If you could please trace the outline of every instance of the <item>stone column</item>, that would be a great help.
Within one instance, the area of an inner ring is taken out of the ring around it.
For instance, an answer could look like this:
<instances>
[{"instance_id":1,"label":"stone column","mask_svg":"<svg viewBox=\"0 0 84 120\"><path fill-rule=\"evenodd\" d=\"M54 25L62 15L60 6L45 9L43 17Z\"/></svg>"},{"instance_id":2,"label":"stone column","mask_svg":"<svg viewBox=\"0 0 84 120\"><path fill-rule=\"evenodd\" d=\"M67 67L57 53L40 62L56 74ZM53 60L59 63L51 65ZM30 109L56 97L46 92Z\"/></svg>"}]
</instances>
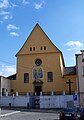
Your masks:
<instances>
[{"instance_id":1,"label":"stone column","mask_svg":"<svg viewBox=\"0 0 84 120\"><path fill-rule=\"evenodd\" d=\"M54 92L52 90L51 93L52 97L54 94Z\"/></svg>"},{"instance_id":2,"label":"stone column","mask_svg":"<svg viewBox=\"0 0 84 120\"><path fill-rule=\"evenodd\" d=\"M30 95L29 91L28 93L27 91L27 97L31 96Z\"/></svg>"},{"instance_id":3,"label":"stone column","mask_svg":"<svg viewBox=\"0 0 84 120\"><path fill-rule=\"evenodd\" d=\"M75 91L76 96L78 93L78 91Z\"/></svg>"},{"instance_id":4,"label":"stone column","mask_svg":"<svg viewBox=\"0 0 84 120\"><path fill-rule=\"evenodd\" d=\"M16 93L16 96L18 96L18 90Z\"/></svg>"},{"instance_id":5,"label":"stone column","mask_svg":"<svg viewBox=\"0 0 84 120\"><path fill-rule=\"evenodd\" d=\"M2 92L1 91L0 96L2 96Z\"/></svg>"},{"instance_id":6,"label":"stone column","mask_svg":"<svg viewBox=\"0 0 84 120\"><path fill-rule=\"evenodd\" d=\"M63 95L65 95L65 91L63 91Z\"/></svg>"},{"instance_id":7,"label":"stone column","mask_svg":"<svg viewBox=\"0 0 84 120\"><path fill-rule=\"evenodd\" d=\"M8 96L8 92L6 92L6 96Z\"/></svg>"},{"instance_id":8,"label":"stone column","mask_svg":"<svg viewBox=\"0 0 84 120\"><path fill-rule=\"evenodd\" d=\"M42 96L42 90L40 93L40 96Z\"/></svg>"},{"instance_id":9,"label":"stone column","mask_svg":"<svg viewBox=\"0 0 84 120\"><path fill-rule=\"evenodd\" d=\"M37 96L37 93L35 91L35 96Z\"/></svg>"}]
</instances>

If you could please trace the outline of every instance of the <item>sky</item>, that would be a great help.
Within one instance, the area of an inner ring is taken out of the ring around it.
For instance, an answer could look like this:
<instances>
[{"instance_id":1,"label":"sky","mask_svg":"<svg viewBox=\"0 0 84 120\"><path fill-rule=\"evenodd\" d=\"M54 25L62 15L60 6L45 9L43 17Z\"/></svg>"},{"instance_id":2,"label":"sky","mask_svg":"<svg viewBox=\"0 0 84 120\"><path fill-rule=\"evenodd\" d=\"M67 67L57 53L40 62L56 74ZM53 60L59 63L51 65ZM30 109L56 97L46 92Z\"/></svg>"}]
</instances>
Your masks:
<instances>
[{"instance_id":1,"label":"sky","mask_svg":"<svg viewBox=\"0 0 84 120\"><path fill-rule=\"evenodd\" d=\"M7 77L8 76L16 73L16 66L17 60L15 56L16 54L20 49L21 48L28 37L32 30L38 22L41 27L56 47L62 51L66 67L74 66L76 65L75 54L79 54L80 52L80 50L84 50L84 0L0 0L0 76L3 76Z\"/></svg>"}]
</instances>

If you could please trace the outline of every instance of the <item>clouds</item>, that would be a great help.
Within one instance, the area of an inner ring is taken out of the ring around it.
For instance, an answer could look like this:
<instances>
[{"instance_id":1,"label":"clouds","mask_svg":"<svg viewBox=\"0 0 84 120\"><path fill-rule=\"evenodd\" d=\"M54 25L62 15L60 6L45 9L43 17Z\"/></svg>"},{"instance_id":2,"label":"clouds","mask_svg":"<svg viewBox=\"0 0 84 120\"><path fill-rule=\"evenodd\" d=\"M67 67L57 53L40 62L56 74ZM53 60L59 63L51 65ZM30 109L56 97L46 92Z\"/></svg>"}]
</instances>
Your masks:
<instances>
[{"instance_id":1,"label":"clouds","mask_svg":"<svg viewBox=\"0 0 84 120\"><path fill-rule=\"evenodd\" d=\"M41 0L38 1L40 2L35 2L33 3L28 1L30 0L23 0L22 3L24 5L31 5L34 9L38 10L42 9L45 5L45 2Z\"/></svg>"},{"instance_id":2,"label":"clouds","mask_svg":"<svg viewBox=\"0 0 84 120\"><path fill-rule=\"evenodd\" d=\"M11 12L6 11L2 10L1 9L0 14L1 18L4 20L12 19L13 17L11 13Z\"/></svg>"},{"instance_id":3,"label":"clouds","mask_svg":"<svg viewBox=\"0 0 84 120\"><path fill-rule=\"evenodd\" d=\"M10 36L15 37L19 37L19 34L15 32L10 32Z\"/></svg>"},{"instance_id":4,"label":"clouds","mask_svg":"<svg viewBox=\"0 0 84 120\"><path fill-rule=\"evenodd\" d=\"M30 5L36 9L38 10L39 9L43 8L45 4L45 2L41 0L39 0L39 2L38 3L34 2L33 4L33 2L29 2L29 0L23 0L17 1L17 5L14 1L6 0L1 0L0 3L0 10L5 10L9 8L12 8L19 7L19 3L21 5ZM34 7L33 5L34 3Z\"/></svg>"},{"instance_id":5,"label":"clouds","mask_svg":"<svg viewBox=\"0 0 84 120\"><path fill-rule=\"evenodd\" d=\"M4 8L8 8L9 6L9 0L1 0L0 3L0 9Z\"/></svg>"},{"instance_id":6,"label":"clouds","mask_svg":"<svg viewBox=\"0 0 84 120\"><path fill-rule=\"evenodd\" d=\"M3 22L4 21L0 21L1 25Z\"/></svg>"},{"instance_id":7,"label":"clouds","mask_svg":"<svg viewBox=\"0 0 84 120\"><path fill-rule=\"evenodd\" d=\"M16 73L16 69L15 65L10 66L6 65L1 65L0 68L0 75L7 77L8 76Z\"/></svg>"},{"instance_id":8,"label":"clouds","mask_svg":"<svg viewBox=\"0 0 84 120\"><path fill-rule=\"evenodd\" d=\"M73 46L79 48L77 47L82 47L83 45L84 44L79 41L70 41L65 44L68 46Z\"/></svg>"},{"instance_id":9,"label":"clouds","mask_svg":"<svg viewBox=\"0 0 84 120\"><path fill-rule=\"evenodd\" d=\"M6 20L14 18L13 17L13 16L11 12L11 9L10 10L10 11L7 9L11 8L11 4L10 6L9 1L10 0L1 0L0 5L0 17L2 20Z\"/></svg>"},{"instance_id":10,"label":"clouds","mask_svg":"<svg viewBox=\"0 0 84 120\"><path fill-rule=\"evenodd\" d=\"M43 8L45 4L45 2L43 1L39 3L35 3L34 6L34 8L38 10Z\"/></svg>"},{"instance_id":11,"label":"clouds","mask_svg":"<svg viewBox=\"0 0 84 120\"><path fill-rule=\"evenodd\" d=\"M14 1L10 0L0 0L0 24L1 24L8 20L9 24L7 26L6 24L7 28L6 26L7 30L7 31L11 31L9 32L10 36L14 37L16 37L14 36L19 37L19 34L15 31L20 29L18 28L20 27L15 26L14 24L10 24L11 23L10 20L11 22L14 18L15 14L16 14L14 10L17 9L19 10L20 7L25 6L26 6L25 9L26 9L27 5L29 7L30 6L34 9L39 10L43 8L44 8L45 4L45 2L41 0L40 0L36 3L37 2L32 2L28 0L18 0L20 1L12 0Z\"/></svg>"},{"instance_id":12,"label":"clouds","mask_svg":"<svg viewBox=\"0 0 84 120\"><path fill-rule=\"evenodd\" d=\"M2 10L6 10L8 8L13 8L17 6L17 5L12 2L14 1L6 0L0 0L0 9Z\"/></svg>"},{"instance_id":13,"label":"clouds","mask_svg":"<svg viewBox=\"0 0 84 120\"><path fill-rule=\"evenodd\" d=\"M83 43L79 41L68 41L65 45L67 48L67 50L72 51L72 50L79 51L77 50L81 50L79 49L83 47Z\"/></svg>"},{"instance_id":14,"label":"clouds","mask_svg":"<svg viewBox=\"0 0 84 120\"><path fill-rule=\"evenodd\" d=\"M38 3L29 2L29 0L22 0L18 1L15 3L14 1L6 0L1 0L0 3L0 15L2 18L3 19L7 20L8 19L12 19L13 17L12 8L16 9L14 8L18 7L19 9L20 5L31 5L34 9L38 10L43 8L45 6L45 2L40 0L39 1Z\"/></svg>"},{"instance_id":15,"label":"clouds","mask_svg":"<svg viewBox=\"0 0 84 120\"><path fill-rule=\"evenodd\" d=\"M0 15L9 15L10 13L6 11L2 11L1 10Z\"/></svg>"},{"instance_id":16,"label":"clouds","mask_svg":"<svg viewBox=\"0 0 84 120\"><path fill-rule=\"evenodd\" d=\"M27 5L31 3L27 0L23 0L22 3L23 5Z\"/></svg>"},{"instance_id":17,"label":"clouds","mask_svg":"<svg viewBox=\"0 0 84 120\"><path fill-rule=\"evenodd\" d=\"M84 49L84 44L78 40L74 40L76 41L69 41L66 43L64 45L67 55L65 56L66 58L69 57L68 60L69 62L72 61L74 65L75 63L76 65L76 61L75 54L79 54L81 49ZM71 56L71 57L70 58L70 56Z\"/></svg>"},{"instance_id":18,"label":"clouds","mask_svg":"<svg viewBox=\"0 0 84 120\"><path fill-rule=\"evenodd\" d=\"M13 30L18 30L20 28L12 24L8 24L10 25L7 25L7 29L8 31Z\"/></svg>"},{"instance_id":19,"label":"clouds","mask_svg":"<svg viewBox=\"0 0 84 120\"><path fill-rule=\"evenodd\" d=\"M19 37L19 34L16 32L14 31L17 30L21 29L13 24L8 24L6 27L8 31L10 31L9 35L10 33L10 36L15 37Z\"/></svg>"},{"instance_id":20,"label":"clouds","mask_svg":"<svg viewBox=\"0 0 84 120\"><path fill-rule=\"evenodd\" d=\"M26 6L24 5L29 6L30 4L31 7L37 10L39 10L43 8L44 8L45 4L45 2L41 0L40 0L36 3L37 2L32 2L30 1L29 3L29 0L22 0L18 1L12 0L14 1L10 0L0 0L0 21L6 22L4 21L8 20L12 20L13 19L15 14L14 10L17 8L18 9L22 6Z\"/></svg>"}]
</instances>

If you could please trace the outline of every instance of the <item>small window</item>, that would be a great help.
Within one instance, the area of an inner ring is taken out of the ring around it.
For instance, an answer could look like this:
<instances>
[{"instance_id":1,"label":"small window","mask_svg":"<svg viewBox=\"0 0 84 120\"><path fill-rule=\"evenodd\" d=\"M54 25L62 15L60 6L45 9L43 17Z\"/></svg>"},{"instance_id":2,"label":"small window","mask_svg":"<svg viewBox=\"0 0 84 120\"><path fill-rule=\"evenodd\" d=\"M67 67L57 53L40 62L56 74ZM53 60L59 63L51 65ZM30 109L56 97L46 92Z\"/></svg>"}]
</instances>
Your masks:
<instances>
[{"instance_id":1,"label":"small window","mask_svg":"<svg viewBox=\"0 0 84 120\"><path fill-rule=\"evenodd\" d=\"M49 72L47 73L48 81L49 82L53 82L53 72Z\"/></svg>"},{"instance_id":2,"label":"small window","mask_svg":"<svg viewBox=\"0 0 84 120\"><path fill-rule=\"evenodd\" d=\"M29 73L24 73L24 83L29 83Z\"/></svg>"},{"instance_id":3,"label":"small window","mask_svg":"<svg viewBox=\"0 0 84 120\"><path fill-rule=\"evenodd\" d=\"M82 62L84 62L84 59L82 59Z\"/></svg>"},{"instance_id":4,"label":"small window","mask_svg":"<svg viewBox=\"0 0 84 120\"><path fill-rule=\"evenodd\" d=\"M46 50L46 46L44 46L44 50Z\"/></svg>"},{"instance_id":5,"label":"small window","mask_svg":"<svg viewBox=\"0 0 84 120\"><path fill-rule=\"evenodd\" d=\"M30 47L30 51L32 51L32 47Z\"/></svg>"},{"instance_id":6,"label":"small window","mask_svg":"<svg viewBox=\"0 0 84 120\"><path fill-rule=\"evenodd\" d=\"M2 96L6 95L5 94L5 88L2 88Z\"/></svg>"},{"instance_id":7,"label":"small window","mask_svg":"<svg viewBox=\"0 0 84 120\"><path fill-rule=\"evenodd\" d=\"M83 77L84 75L84 65L83 67Z\"/></svg>"},{"instance_id":8,"label":"small window","mask_svg":"<svg viewBox=\"0 0 84 120\"><path fill-rule=\"evenodd\" d=\"M11 89L11 92L14 92L14 89Z\"/></svg>"},{"instance_id":9,"label":"small window","mask_svg":"<svg viewBox=\"0 0 84 120\"><path fill-rule=\"evenodd\" d=\"M40 49L42 50L42 45Z\"/></svg>"},{"instance_id":10,"label":"small window","mask_svg":"<svg viewBox=\"0 0 84 120\"><path fill-rule=\"evenodd\" d=\"M35 47L33 47L33 51L35 51Z\"/></svg>"}]
</instances>

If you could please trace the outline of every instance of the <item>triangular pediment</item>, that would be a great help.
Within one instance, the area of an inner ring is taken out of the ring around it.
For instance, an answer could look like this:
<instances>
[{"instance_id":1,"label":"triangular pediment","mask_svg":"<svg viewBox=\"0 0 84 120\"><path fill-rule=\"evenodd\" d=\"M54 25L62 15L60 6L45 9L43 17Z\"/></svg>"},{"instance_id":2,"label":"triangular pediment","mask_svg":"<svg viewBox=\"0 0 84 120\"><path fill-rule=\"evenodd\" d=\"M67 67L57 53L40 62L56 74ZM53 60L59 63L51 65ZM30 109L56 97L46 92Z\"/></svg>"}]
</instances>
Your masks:
<instances>
[{"instance_id":1,"label":"triangular pediment","mask_svg":"<svg viewBox=\"0 0 84 120\"><path fill-rule=\"evenodd\" d=\"M51 41L42 29L39 25L38 22L30 34L26 41L22 47L16 55L16 56L18 55L31 54L44 53L47 52L45 53L52 52L61 52Z\"/></svg>"}]
</instances>

